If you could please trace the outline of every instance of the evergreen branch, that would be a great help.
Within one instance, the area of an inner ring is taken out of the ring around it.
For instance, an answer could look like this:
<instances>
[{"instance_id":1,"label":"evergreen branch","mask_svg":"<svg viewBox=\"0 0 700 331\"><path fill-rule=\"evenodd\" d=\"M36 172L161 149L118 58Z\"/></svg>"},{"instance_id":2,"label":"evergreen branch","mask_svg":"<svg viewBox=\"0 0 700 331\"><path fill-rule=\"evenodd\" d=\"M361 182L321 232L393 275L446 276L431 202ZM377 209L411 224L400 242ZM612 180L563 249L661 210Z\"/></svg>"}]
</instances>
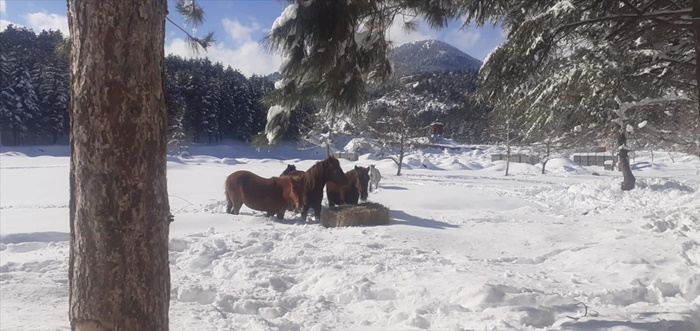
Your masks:
<instances>
[{"instance_id":1,"label":"evergreen branch","mask_svg":"<svg viewBox=\"0 0 700 331\"><path fill-rule=\"evenodd\" d=\"M176 4L176 9L185 19L185 24L193 27L197 27L202 25L204 21L204 12L202 8L193 0L179 0Z\"/></svg>"},{"instance_id":2,"label":"evergreen branch","mask_svg":"<svg viewBox=\"0 0 700 331\"><path fill-rule=\"evenodd\" d=\"M182 27L173 21L173 20L166 16L167 21L172 24L180 30L185 33L188 39L188 45L194 53L199 53L200 47L206 51L215 41L214 34L213 32L209 32L205 37L201 38L197 38L192 35Z\"/></svg>"},{"instance_id":3,"label":"evergreen branch","mask_svg":"<svg viewBox=\"0 0 700 331\"><path fill-rule=\"evenodd\" d=\"M608 16L580 21L563 25L556 29L555 35L564 30L586 25L604 22L615 21L642 20L647 19L657 19L669 17L674 17L680 20L688 23L680 23L670 22L668 23L684 27L690 27L691 22L697 21L697 19L692 18L688 19L681 17L693 13L691 8L673 11L664 11L642 14L623 14L611 16Z\"/></svg>"},{"instance_id":4,"label":"evergreen branch","mask_svg":"<svg viewBox=\"0 0 700 331\"><path fill-rule=\"evenodd\" d=\"M646 10L650 9L652 5L653 5L658 1L653 1L647 5L643 10L639 8L633 4L628 0L621 0L622 3L626 6L630 8L634 11L639 15L643 15L646 11ZM664 24L672 26L676 26L680 25L677 23L671 22L664 19L658 18L654 18L653 20L658 22ZM679 24L682 26L684 26L687 24Z\"/></svg>"}]
</instances>

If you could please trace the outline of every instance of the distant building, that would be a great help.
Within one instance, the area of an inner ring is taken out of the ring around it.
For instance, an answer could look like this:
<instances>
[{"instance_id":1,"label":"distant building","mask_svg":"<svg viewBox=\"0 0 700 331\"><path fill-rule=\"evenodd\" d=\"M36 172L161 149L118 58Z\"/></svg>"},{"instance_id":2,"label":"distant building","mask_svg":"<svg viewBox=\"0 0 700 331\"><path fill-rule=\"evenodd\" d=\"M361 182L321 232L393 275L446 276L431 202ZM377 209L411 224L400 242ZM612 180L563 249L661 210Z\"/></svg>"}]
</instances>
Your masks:
<instances>
[{"instance_id":1,"label":"distant building","mask_svg":"<svg viewBox=\"0 0 700 331\"><path fill-rule=\"evenodd\" d=\"M429 125L430 133L430 139L435 142L438 142L442 140L444 133L444 124L440 122L434 122Z\"/></svg>"}]
</instances>

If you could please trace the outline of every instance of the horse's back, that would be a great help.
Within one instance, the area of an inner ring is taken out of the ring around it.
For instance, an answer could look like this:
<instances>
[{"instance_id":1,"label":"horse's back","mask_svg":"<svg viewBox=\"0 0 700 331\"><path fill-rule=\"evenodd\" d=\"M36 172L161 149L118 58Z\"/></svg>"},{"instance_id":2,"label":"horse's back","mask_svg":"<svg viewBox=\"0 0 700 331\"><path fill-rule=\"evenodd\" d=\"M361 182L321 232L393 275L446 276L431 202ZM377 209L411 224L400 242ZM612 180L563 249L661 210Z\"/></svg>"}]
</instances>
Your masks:
<instances>
[{"instance_id":1,"label":"horse's back","mask_svg":"<svg viewBox=\"0 0 700 331\"><path fill-rule=\"evenodd\" d=\"M286 207L290 198L285 196L285 187L291 187L291 183L289 179L284 179L279 177L265 178L246 170L239 170L228 176L226 182L226 190L232 199L240 199L245 205L254 210L267 211L277 211Z\"/></svg>"},{"instance_id":2,"label":"horse's back","mask_svg":"<svg viewBox=\"0 0 700 331\"><path fill-rule=\"evenodd\" d=\"M252 172L245 170L239 170L229 175L226 180L226 186L227 190L231 189L232 190L239 188L247 187L253 185L260 187L265 186L270 186L271 183L266 179Z\"/></svg>"}]
</instances>

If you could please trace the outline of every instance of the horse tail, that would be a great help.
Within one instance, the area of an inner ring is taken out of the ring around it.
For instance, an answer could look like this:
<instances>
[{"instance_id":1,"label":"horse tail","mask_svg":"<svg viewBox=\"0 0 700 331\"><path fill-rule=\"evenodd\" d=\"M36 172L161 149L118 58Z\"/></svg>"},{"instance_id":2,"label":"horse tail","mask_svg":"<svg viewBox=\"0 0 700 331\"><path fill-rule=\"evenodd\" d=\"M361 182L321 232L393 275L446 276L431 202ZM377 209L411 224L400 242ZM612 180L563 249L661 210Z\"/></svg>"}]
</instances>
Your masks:
<instances>
[{"instance_id":1,"label":"horse tail","mask_svg":"<svg viewBox=\"0 0 700 331\"><path fill-rule=\"evenodd\" d=\"M227 203L226 208L226 212L228 213L232 213L233 205L233 199L232 194L233 194L232 190L231 185L229 182L230 178L230 176L226 179L224 187L225 189L224 193L226 200Z\"/></svg>"}]
</instances>

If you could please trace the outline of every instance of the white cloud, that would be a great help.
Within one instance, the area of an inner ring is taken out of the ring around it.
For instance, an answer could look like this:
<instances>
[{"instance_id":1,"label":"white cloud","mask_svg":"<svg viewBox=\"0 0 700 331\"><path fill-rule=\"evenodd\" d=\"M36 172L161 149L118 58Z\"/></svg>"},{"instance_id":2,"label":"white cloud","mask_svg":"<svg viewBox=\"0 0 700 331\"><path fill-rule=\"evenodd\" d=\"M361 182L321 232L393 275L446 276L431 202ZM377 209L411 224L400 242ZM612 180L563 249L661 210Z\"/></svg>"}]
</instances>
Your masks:
<instances>
[{"instance_id":1,"label":"white cloud","mask_svg":"<svg viewBox=\"0 0 700 331\"><path fill-rule=\"evenodd\" d=\"M242 24L238 20L225 18L222 22L223 27L228 36L234 41L234 48L223 42L216 43L207 52L201 51L198 54L190 50L185 39L181 38L168 39L166 42L165 51L166 55L171 54L178 55L185 58L207 58L213 62L220 62L225 66L229 65L234 69L240 70L244 75L249 76L254 74L265 75L278 71L282 61L282 57L276 54L268 53L258 42L254 40L253 34L263 31L258 23L254 21L249 25Z\"/></svg>"},{"instance_id":2,"label":"white cloud","mask_svg":"<svg viewBox=\"0 0 700 331\"><path fill-rule=\"evenodd\" d=\"M6 11L6 0L0 0L0 13L5 13Z\"/></svg>"},{"instance_id":3,"label":"white cloud","mask_svg":"<svg viewBox=\"0 0 700 331\"><path fill-rule=\"evenodd\" d=\"M11 24L15 26L16 27L22 27L22 25L6 20L4 20L0 19L0 31L4 31L7 27L7 26Z\"/></svg>"},{"instance_id":4,"label":"white cloud","mask_svg":"<svg viewBox=\"0 0 700 331\"><path fill-rule=\"evenodd\" d=\"M23 17L26 21L27 27L33 29L35 33L39 33L43 30L59 30L65 35L69 35L69 28L68 24L67 17L62 15L51 13L39 12L25 14Z\"/></svg>"},{"instance_id":5,"label":"white cloud","mask_svg":"<svg viewBox=\"0 0 700 331\"><path fill-rule=\"evenodd\" d=\"M213 62L220 62L225 66L229 65L234 69L240 70L244 75L249 76L254 74L265 75L272 73L278 70L282 62L280 55L267 53L256 41L246 41L241 43L235 48L228 48L222 42L212 46L207 52L201 51L197 54L191 51L188 46L186 40L180 38L176 38L166 43L165 50L166 55L171 54L178 55L185 58L207 58Z\"/></svg>"},{"instance_id":6,"label":"white cloud","mask_svg":"<svg viewBox=\"0 0 700 331\"><path fill-rule=\"evenodd\" d=\"M446 36L446 41L456 47L463 50L469 49L476 44L479 40L481 36L481 31L476 29L457 29L449 32Z\"/></svg>"},{"instance_id":7,"label":"white cloud","mask_svg":"<svg viewBox=\"0 0 700 331\"><path fill-rule=\"evenodd\" d=\"M256 32L261 31L260 25L256 22L252 22L250 26L245 25L240 23L237 19L231 20L226 18L222 20L222 24L227 34L236 42L245 42L252 41L252 34Z\"/></svg>"},{"instance_id":8,"label":"white cloud","mask_svg":"<svg viewBox=\"0 0 700 331\"><path fill-rule=\"evenodd\" d=\"M421 22L414 31L404 31L404 20L408 20L399 14L393 21L387 32L387 38L392 41L394 47L410 42L432 39L437 39L437 32L430 29L426 23Z\"/></svg>"}]
</instances>

